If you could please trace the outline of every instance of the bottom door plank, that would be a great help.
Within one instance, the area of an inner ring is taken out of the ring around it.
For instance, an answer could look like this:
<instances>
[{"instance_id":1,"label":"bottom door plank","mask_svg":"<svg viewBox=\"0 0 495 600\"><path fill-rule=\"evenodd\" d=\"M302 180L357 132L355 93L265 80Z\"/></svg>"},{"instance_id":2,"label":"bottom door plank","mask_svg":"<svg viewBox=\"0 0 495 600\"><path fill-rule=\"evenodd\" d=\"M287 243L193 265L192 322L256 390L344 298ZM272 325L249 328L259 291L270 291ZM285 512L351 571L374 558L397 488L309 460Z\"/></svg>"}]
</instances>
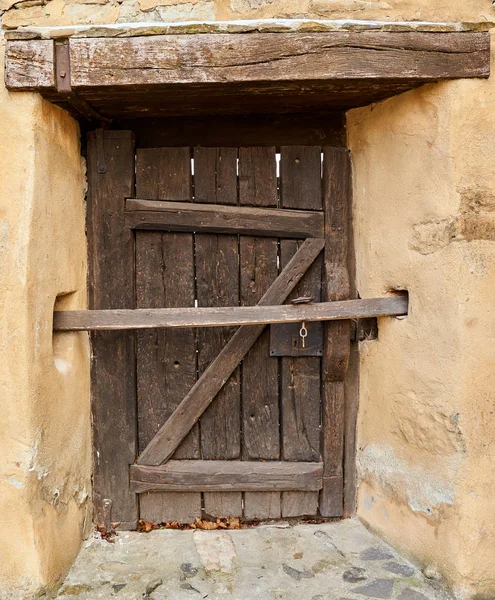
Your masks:
<instances>
[{"instance_id":1,"label":"bottom door plank","mask_svg":"<svg viewBox=\"0 0 495 600\"><path fill-rule=\"evenodd\" d=\"M250 492L268 492L291 491L317 492L322 488L323 464L318 462L282 462L228 461L172 460L161 466L130 465L130 478L131 490L136 493L164 491L171 492L175 491Z\"/></svg>"}]
</instances>

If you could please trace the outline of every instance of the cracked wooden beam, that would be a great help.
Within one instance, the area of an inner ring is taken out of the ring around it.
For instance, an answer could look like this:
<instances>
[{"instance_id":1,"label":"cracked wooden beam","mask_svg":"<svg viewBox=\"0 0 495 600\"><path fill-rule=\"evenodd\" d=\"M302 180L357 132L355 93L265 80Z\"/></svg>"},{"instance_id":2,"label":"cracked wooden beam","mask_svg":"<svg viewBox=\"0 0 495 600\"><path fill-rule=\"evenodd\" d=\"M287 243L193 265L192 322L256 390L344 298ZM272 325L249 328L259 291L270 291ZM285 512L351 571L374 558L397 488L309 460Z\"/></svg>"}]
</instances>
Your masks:
<instances>
[{"instance_id":1,"label":"cracked wooden beam","mask_svg":"<svg viewBox=\"0 0 495 600\"><path fill-rule=\"evenodd\" d=\"M304 108L324 106L327 110L363 105L414 88L423 83L448 79L488 77L490 72L490 38L487 32L432 33L416 32L367 32L211 34L164 35L123 38L73 38L69 40L70 58L70 83L72 90L102 114L116 118L137 112L157 115L208 112L242 112L247 102L255 103L258 113L276 107L276 112L288 112ZM8 40L6 59L6 84L10 90L38 90L58 102L54 72L53 40Z\"/></svg>"}]
</instances>

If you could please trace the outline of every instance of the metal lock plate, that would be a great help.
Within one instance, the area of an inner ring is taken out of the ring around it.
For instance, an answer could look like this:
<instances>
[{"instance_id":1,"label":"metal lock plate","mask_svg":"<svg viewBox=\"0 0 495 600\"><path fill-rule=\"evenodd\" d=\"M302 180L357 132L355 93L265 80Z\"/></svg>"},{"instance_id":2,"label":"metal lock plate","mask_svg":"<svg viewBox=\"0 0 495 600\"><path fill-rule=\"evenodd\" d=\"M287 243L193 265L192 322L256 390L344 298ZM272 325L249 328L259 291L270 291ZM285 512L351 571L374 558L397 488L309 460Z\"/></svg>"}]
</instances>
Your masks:
<instances>
[{"instance_id":1,"label":"metal lock plate","mask_svg":"<svg viewBox=\"0 0 495 600\"><path fill-rule=\"evenodd\" d=\"M307 334L304 347L302 343L303 341L300 335L301 323L272 324L270 327L270 356L322 356L323 352L323 323L319 322L306 322Z\"/></svg>"}]
</instances>

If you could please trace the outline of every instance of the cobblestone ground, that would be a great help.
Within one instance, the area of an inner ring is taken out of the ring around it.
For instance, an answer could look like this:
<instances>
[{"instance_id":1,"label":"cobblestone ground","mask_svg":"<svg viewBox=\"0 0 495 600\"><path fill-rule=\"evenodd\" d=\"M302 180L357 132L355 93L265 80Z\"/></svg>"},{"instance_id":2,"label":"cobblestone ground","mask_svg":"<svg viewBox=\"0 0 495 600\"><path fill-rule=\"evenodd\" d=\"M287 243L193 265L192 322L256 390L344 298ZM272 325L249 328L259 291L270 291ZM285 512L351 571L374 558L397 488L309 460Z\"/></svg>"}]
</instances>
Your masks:
<instances>
[{"instance_id":1,"label":"cobblestone ground","mask_svg":"<svg viewBox=\"0 0 495 600\"><path fill-rule=\"evenodd\" d=\"M145 598L156 600L206 599L211 600L362 600L366 599L423 600L444 600L448 597L416 568L369 532L356 520L311 525L305 524L292 526L281 523L234 531L189 531L157 530L148 534L122 532L113 544L96 538L86 543L57 597L61 600L93 600L102 599L135 600Z\"/></svg>"}]
</instances>

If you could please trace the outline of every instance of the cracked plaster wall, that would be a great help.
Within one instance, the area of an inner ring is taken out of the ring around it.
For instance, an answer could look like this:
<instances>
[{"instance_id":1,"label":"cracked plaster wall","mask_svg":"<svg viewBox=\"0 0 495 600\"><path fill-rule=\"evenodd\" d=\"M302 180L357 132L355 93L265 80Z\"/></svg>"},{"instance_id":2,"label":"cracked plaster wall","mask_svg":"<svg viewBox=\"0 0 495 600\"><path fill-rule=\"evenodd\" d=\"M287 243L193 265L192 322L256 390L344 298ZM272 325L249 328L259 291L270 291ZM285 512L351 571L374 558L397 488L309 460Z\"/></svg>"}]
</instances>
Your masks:
<instances>
[{"instance_id":1,"label":"cracked plaster wall","mask_svg":"<svg viewBox=\"0 0 495 600\"><path fill-rule=\"evenodd\" d=\"M25 26L62 26L109 23L244 19L286 18L360 19L391 21L443 21L492 22L495 18L492 0L411 0L16 0L0 0L0 13L3 27L10 29Z\"/></svg>"},{"instance_id":2,"label":"cracked plaster wall","mask_svg":"<svg viewBox=\"0 0 495 600\"><path fill-rule=\"evenodd\" d=\"M493 471L495 460L495 302L495 171L493 167L493 141L495 137L495 76L486 81L469 80L430 85L373 106L348 112L348 135L354 163L354 209L358 290L362 297L378 296L397 288L409 290L410 314L406 319L382 319L378 341L361 344L358 456L360 483L358 513L364 521L415 560L442 574L459 598L494 598L495 594L495 503Z\"/></svg>"},{"instance_id":3,"label":"cracked plaster wall","mask_svg":"<svg viewBox=\"0 0 495 600\"><path fill-rule=\"evenodd\" d=\"M63 576L75 557L86 529L92 524L89 500L91 493L90 415L89 404L89 347L86 333L57 334L52 340L52 314L56 297L60 295L58 307L86 307L86 250L84 226L84 170L80 155L78 126L68 114L33 94L11 94L0 87L0 315L0 397L2 406L0 419L0 598L27 600L46 586L51 586ZM0 39L0 62L3 66L4 47Z\"/></svg>"}]
</instances>

